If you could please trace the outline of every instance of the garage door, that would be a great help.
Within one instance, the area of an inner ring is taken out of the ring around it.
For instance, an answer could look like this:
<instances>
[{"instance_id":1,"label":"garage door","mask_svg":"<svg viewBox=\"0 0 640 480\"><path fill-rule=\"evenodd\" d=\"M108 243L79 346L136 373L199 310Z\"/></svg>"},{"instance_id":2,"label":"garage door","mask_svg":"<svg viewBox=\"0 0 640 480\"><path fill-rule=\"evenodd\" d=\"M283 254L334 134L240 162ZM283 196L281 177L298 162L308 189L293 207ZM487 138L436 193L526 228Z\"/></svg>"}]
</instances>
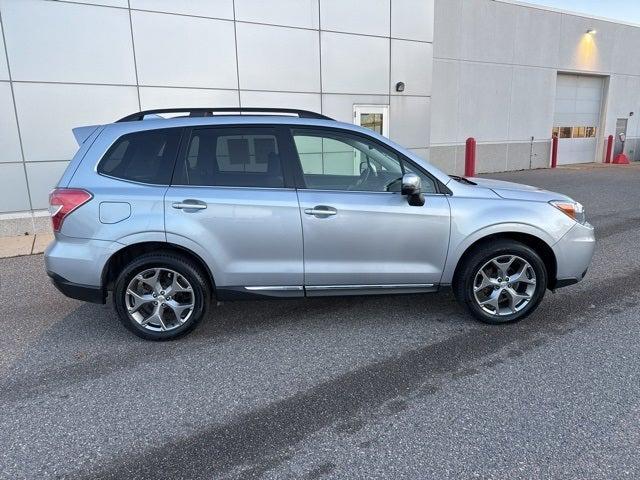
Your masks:
<instances>
[{"instance_id":1,"label":"garage door","mask_svg":"<svg viewBox=\"0 0 640 480\"><path fill-rule=\"evenodd\" d=\"M553 133L559 137L558 164L588 163L596 161L596 152L604 83L602 78L578 75L558 74L557 83Z\"/></svg>"}]
</instances>

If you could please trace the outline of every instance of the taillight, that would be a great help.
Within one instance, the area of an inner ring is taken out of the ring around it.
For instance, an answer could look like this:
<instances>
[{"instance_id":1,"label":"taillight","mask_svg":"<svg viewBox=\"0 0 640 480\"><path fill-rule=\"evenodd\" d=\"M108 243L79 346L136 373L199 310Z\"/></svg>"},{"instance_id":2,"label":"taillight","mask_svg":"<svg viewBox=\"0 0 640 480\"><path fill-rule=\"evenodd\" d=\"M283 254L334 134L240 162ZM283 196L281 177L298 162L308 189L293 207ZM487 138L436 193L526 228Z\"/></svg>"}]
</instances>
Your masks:
<instances>
[{"instance_id":1,"label":"taillight","mask_svg":"<svg viewBox=\"0 0 640 480\"><path fill-rule=\"evenodd\" d=\"M65 218L72 212L93 198L91 193L83 189L67 188L56 188L49 194L49 211L51 216L53 231L59 231Z\"/></svg>"}]
</instances>

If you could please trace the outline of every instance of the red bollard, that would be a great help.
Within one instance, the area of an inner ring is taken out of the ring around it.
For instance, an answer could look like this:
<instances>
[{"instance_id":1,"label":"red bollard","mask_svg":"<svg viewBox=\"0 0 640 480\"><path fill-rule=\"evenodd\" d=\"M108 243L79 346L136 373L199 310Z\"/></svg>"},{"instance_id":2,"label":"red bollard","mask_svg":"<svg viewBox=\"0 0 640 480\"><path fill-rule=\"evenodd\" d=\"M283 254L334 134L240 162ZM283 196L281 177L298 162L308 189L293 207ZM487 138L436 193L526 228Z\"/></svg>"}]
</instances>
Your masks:
<instances>
[{"instance_id":1,"label":"red bollard","mask_svg":"<svg viewBox=\"0 0 640 480\"><path fill-rule=\"evenodd\" d=\"M609 135L607 142L607 148L606 152L605 163L611 163L612 156L613 144L614 139L613 135Z\"/></svg>"},{"instance_id":2,"label":"red bollard","mask_svg":"<svg viewBox=\"0 0 640 480\"><path fill-rule=\"evenodd\" d=\"M465 177L475 177L476 149L476 140L472 137L467 139L466 143L465 158Z\"/></svg>"},{"instance_id":3,"label":"red bollard","mask_svg":"<svg viewBox=\"0 0 640 480\"><path fill-rule=\"evenodd\" d=\"M556 168L557 166L558 154L558 142L559 142L558 138L555 134L552 139L552 147L551 164L551 168Z\"/></svg>"}]
</instances>

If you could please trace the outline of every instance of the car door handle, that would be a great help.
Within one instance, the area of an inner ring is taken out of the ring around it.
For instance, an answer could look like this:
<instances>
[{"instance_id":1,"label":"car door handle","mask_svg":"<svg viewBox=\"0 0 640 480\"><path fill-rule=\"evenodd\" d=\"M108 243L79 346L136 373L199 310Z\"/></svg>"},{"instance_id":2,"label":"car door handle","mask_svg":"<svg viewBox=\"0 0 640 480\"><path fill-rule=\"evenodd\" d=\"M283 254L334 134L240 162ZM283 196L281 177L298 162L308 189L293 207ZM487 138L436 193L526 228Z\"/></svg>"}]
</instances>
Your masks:
<instances>
[{"instance_id":1,"label":"car door handle","mask_svg":"<svg viewBox=\"0 0 640 480\"><path fill-rule=\"evenodd\" d=\"M304 210L304 213L308 215L319 216L323 216L323 217L336 215L338 211L334 208L330 207L320 205L322 206L317 206L313 208L308 208Z\"/></svg>"},{"instance_id":2,"label":"car door handle","mask_svg":"<svg viewBox=\"0 0 640 480\"><path fill-rule=\"evenodd\" d=\"M180 209L201 210L206 209L207 207L206 203L198 201L190 200L186 200L182 202L174 202L171 206L175 209Z\"/></svg>"}]
</instances>

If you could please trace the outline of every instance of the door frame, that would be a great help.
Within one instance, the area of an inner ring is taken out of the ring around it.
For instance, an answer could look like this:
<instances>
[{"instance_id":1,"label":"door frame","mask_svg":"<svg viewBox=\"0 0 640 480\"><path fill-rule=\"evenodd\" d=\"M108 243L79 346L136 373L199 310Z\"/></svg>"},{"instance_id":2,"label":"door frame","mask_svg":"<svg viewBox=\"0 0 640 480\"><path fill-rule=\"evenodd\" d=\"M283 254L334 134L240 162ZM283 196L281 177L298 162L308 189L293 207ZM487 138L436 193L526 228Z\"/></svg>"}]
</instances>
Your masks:
<instances>
[{"instance_id":1,"label":"door frame","mask_svg":"<svg viewBox=\"0 0 640 480\"><path fill-rule=\"evenodd\" d=\"M362 113L381 114L383 115L382 136L389 137L389 105L379 104L353 104L353 122L355 125L362 126L360 121Z\"/></svg>"}]
</instances>

